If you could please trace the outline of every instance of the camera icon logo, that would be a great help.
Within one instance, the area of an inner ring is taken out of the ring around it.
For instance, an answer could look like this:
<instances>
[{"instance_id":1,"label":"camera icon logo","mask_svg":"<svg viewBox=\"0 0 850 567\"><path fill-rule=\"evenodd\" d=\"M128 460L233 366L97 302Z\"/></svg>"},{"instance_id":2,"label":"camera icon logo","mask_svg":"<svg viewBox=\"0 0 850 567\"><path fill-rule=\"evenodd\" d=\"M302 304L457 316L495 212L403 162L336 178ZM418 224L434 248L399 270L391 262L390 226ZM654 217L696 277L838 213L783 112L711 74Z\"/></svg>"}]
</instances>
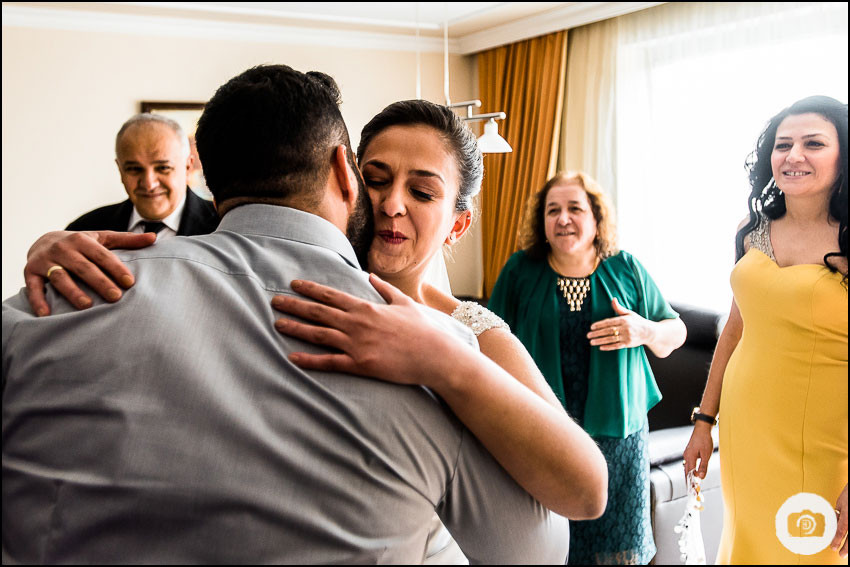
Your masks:
<instances>
[{"instance_id":1,"label":"camera icon logo","mask_svg":"<svg viewBox=\"0 0 850 567\"><path fill-rule=\"evenodd\" d=\"M823 537L825 526L824 514L815 513L810 510L805 510L798 513L791 513L788 517L788 531L792 536L801 537Z\"/></svg>"},{"instance_id":2,"label":"camera icon logo","mask_svg":"<svg viewBox=\"0 0 850 567\"><path fill-rule=\"evenodd\" d=\"M835 534L837 527L837 520L832 506L823 498L817 494L807 493L798 493L785 501L776 514L775 524L777 537L784 546L794 553L801 555L813 555L823 550L828 546Z\"/></svg>"}]
</instances>

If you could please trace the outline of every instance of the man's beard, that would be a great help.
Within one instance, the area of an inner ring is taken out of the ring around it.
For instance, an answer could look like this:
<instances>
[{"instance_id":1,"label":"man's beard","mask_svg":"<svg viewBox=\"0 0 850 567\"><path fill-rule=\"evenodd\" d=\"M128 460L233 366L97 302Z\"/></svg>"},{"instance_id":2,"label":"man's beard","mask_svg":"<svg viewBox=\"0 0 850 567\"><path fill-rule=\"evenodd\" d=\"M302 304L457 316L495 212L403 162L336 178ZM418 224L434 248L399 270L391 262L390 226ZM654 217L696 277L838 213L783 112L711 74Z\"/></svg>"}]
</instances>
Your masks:
<instances>
[{"instance_id":1,"label":"man's beard","mask_svg":"<svg viewBox=\"0 0 850 567\"><path fill-rule=\"evenodd\" d=\"M372 204L365 187L365 184L358 168L354 162L351 153L347 152L348 162L356 176L358 185L358 195L354 210L349 218L346 229L346 235L354 250L361 267L366 269L368 260L368 253L374 237L374 224Z\"/></svg>"}]
</instances>

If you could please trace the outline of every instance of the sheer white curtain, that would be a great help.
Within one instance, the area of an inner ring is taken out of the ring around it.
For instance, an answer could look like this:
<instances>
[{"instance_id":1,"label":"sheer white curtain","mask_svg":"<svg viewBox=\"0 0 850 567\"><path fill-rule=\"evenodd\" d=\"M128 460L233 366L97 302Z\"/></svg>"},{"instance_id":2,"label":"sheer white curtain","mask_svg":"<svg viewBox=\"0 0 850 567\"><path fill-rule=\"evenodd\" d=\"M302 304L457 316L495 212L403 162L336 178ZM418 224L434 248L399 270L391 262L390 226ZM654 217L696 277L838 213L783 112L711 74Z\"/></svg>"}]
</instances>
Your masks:
<instances>
[{"instance_id":1,"label":"sheer white curtain","mask_svg":"<svg viewBox=\"0 0 850 567\"><path fill-rule=\"evenodd\" d=\"M824 94L847 103L848 83L847 3L671 3L619 19L616 75L616 188L620 244L643 262L669 300L727 311L732 301L728 280L734 261L734 237L737 225L747 214L746 201L749 190L744 164L768 118L805 95Z\"/></svg>"},{"instance_id":2,"label":"sheer white curtain","mask_svg":"<svg viewBox=\"0 0 850 567\"><path fill-rule=\"evenodd\" d=\"M558 169L562 171L569 170L579 170L591 175L612 198L616 200L617 177L615 153L615 96L616 66L619 18L614 18L571 30L569 37L565 100L559 150Z\"/></svg>"}]
</instances>

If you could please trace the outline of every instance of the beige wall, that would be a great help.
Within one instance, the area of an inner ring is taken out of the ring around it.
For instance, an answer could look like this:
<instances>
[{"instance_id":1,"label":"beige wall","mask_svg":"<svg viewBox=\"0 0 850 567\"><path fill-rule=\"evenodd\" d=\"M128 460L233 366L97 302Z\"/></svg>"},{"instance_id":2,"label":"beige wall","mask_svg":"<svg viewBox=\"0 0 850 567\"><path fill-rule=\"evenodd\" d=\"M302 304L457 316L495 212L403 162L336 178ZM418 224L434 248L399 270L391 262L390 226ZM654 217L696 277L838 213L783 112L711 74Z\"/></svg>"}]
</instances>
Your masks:
<instances>
[{"instance_id":1,"label":"beige wall","mask_svg":"<svg viewBox=\"0 0 850 567\"><path fill-rule=\"evenodd\" d=\"M388 103L415 97L416 53L248 42L37 29L3 26L2 31L2 255L2 298L10 297L23 285L22 270L28 248L37 237L50 230L60 229L77 216L98 206L117 202L125 198L114 161L114 135L124 120L138 111L141 100L206 101L220 84L250 66L263 63L284 63L302 71L319 70L334 76L344 93L342 110L356 148L361 127ZM458 246L448 267L454 293L461 295L477 295L480 288L481 256L474 229ZM466 100L476 97L475 56L451 56L451 99ZM422 53L422 97L440 103L443 98L443 55L436 53Z\"/></svg>"}]
</instances>

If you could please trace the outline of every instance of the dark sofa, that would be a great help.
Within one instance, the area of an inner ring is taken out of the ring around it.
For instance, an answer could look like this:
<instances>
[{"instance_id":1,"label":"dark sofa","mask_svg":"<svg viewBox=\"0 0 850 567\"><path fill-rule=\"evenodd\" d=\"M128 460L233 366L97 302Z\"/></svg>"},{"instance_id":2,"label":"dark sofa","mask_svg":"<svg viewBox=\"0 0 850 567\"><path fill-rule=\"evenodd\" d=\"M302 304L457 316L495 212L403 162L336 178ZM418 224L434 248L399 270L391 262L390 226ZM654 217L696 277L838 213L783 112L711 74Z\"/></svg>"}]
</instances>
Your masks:
<instances>
[{"instance_id":1,"label":"dark sofa","mask_svg":"<svg viewBox=\"0 0 850 567\"><path fill-rule=\"evenodd\" d=\"M683 453L691 434L690 414L693 407L699 405L717 340L726 315L705 309L679 304L672 304L687 328L688 334L685 344L666 358L660 359L646 351L663 398L649 413L651 506L654 537L658 551L652 563L660 565L682 564L678 546L678 536L673 529L684 513L687 492L683 466ZM723 506L720 488L719 457L717 451L717 427L712 431L715 441L715 452L709 463L708 473L701 485L705 500L701 521L707 564L714 564L722 526Z\"/></svg>"}]
</instances>

